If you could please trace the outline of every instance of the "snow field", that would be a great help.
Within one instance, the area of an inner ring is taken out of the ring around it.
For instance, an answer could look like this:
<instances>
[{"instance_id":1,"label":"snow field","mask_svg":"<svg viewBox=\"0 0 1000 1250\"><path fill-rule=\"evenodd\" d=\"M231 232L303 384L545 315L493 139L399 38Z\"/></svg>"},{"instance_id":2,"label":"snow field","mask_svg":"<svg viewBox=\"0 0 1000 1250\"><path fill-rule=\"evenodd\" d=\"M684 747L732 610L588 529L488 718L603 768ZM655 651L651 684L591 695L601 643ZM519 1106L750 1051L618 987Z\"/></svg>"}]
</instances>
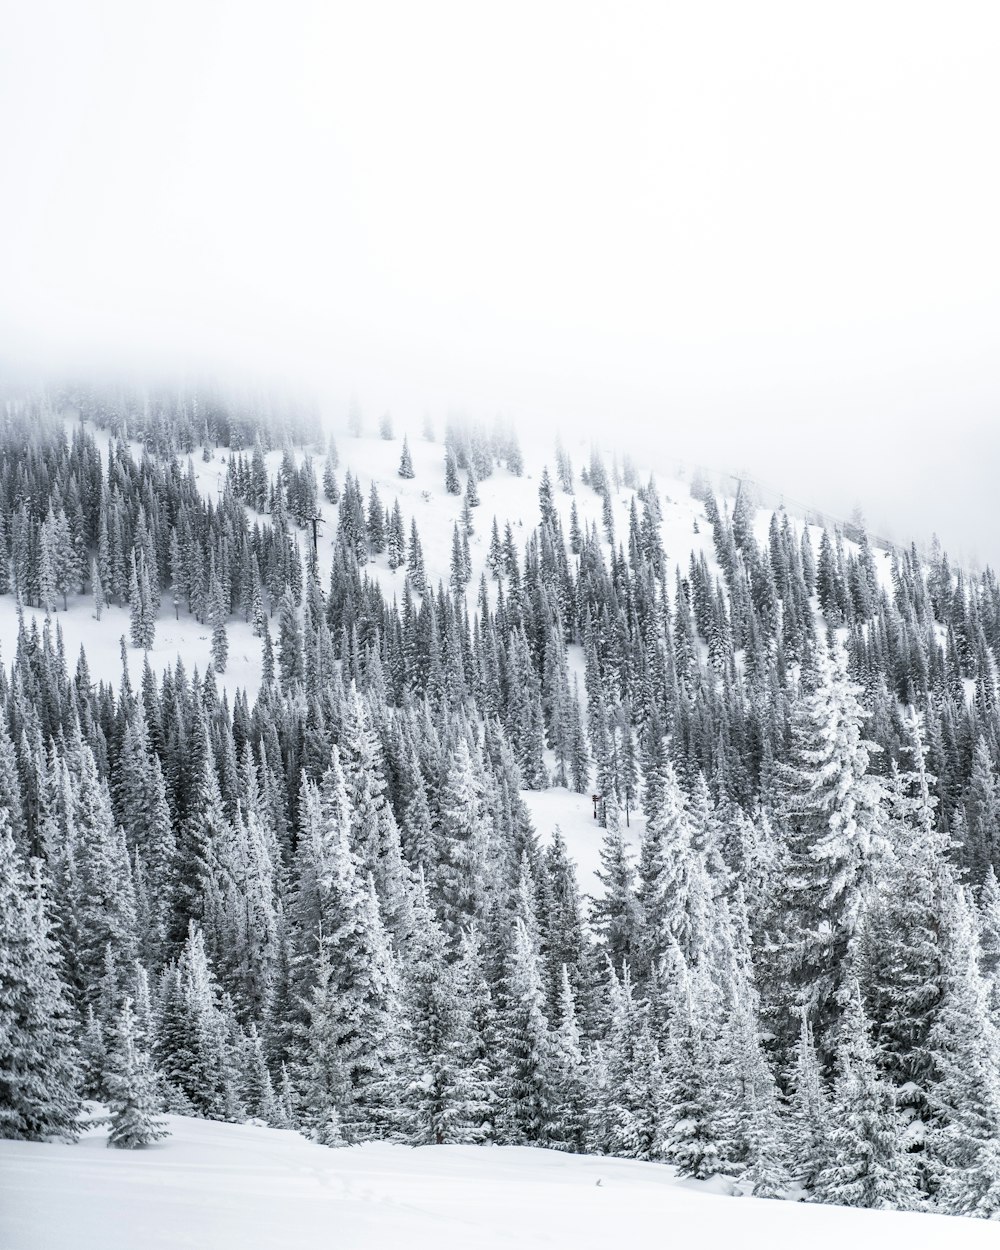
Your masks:
<instances>
[{"instance_id":1,"label":"snow field","mask_svg":"<svg viewBox=\"0 0 1000 1250\"><path fill-rule=\"evenodd\" d=\"M310 1143L294 1132L168 1116L172 1136L143 1152L106 1150L106 1129L91 1129L77 1145L0 1141L0 1246L5 1250L527 1250L736 1250L963 1250L996 1245L996 1230L982 1221L723 1196L728 1183L678 1182L669 1166L519 1147L410 1147L382 1142L335 1151Z\"/></svg>"}]
</instances>

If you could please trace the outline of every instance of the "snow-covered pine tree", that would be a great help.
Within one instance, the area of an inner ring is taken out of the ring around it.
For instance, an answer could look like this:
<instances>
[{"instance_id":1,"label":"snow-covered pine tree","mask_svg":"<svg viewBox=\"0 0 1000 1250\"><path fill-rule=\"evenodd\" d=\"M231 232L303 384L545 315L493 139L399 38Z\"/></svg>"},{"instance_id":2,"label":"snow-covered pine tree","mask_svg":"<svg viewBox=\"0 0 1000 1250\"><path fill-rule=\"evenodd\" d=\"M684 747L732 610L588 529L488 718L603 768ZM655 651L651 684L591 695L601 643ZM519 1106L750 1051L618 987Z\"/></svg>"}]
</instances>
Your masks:
<instances>
[{"instance_id":1,"label":"snow-covered pine tree","mask_svg":"<svg viewBox=\"0 0 1000 1250\"><path fill-rule=\"evenodd\" d=\"M807 1014L803 1011L799 1043L794 1067L790 1079L791 1090L789 1127L791 1166L792 1176L808 1191L814 1190L820 1175L831 1162L830 1147L833 1113L827 1088L822 1076Z\"/></svg>"},{"instance_id":2,"label":"snow-covered pine tree","mask_svg":"<svg viewBox=\"0 0 1000 1250\"><path fill-rule=\"evenodd\" d=\"M723 1164L720 1147L718 1093L714 1077L715 1060L705 1005L707 997L701 978L695 975L681 990L683 996L671 1018L665 1049L666 1076L663 1095L663 1130L657 1153L677 1168L679 1175L705 1179L721 1171Z\"/></svg>"},{"instance_id":3,"label":"snow-covered pine tree","mask_svg":"<svg viewBox=\"0 0 1000 1250\"><path fill-rule=\"evenodd\" d=\"M459 479L457 462L451 445L446 448L445 467L445 486L447 493L454 495L461 495L461 485Z\"/></svg>"},{"instance_id":4,"label":"snow-covered pine tree","mask_svg":"<svg viewBox=\"0 0 1000 1250\"><path fill-rule=\"evenodd\" d=\"M934 779L927 776L922 728L915 712L911 712L908 725L911 771L899 775L893 768L887 787L890 804L889 832L893 854L886 859L878 889L870 894L863 914L856 965L866 1006L878 1046L878 1062L883 1073L896 1088L899 1108L910 1122L909 1139L918 1150L929 1124L935 1117L928 1104L928 1094L936 1076L929 1038L938 1016L944 991L946 932L956 884L954 870L949 859L949 836L936 825L935 801L929 789Z\"/></svg>"},{"instance_id":5,"label":"snow-covered pine tree","mask_svg":"<svg viewBox=\"0 0 1000 1250\"><path fill-rule=\"evenodd\" d=\"M992 757L984 736L980 734L976 742L969 781L964 801L965 837L961 850L963 862L973 882L978 885L983 881L989 869L1000 870L1000 785Z\"/></svg>"},{"instance_id":6,"label":"snow-covered pine tree","mask_svg":"<svg viewBox=\"0 0 1000 1250\"><path fill-rule=\"evenodd\" d=\"M138 1038L132 998L126 997L121 1009L115 1032L110 1069L106 1080L108 1105L110 1114L109 1146L126 1149L142 1148L168 1135L169 1131L159 1113L161 1101L157 1075L154 1071L149 1053Z\"/></svg>"},{"instance_id":7,"label":"snow-covered pine tree","mask_svg":"<svg viewBox=\"0 0 1000 1250\"><path fill-rule=\"evenodd\" d=\"M79 1130L79 1112L77 1058L72 1042L70 1017L51 928L40 862L36 861L30 876L15 846L6 810L0 807L0 1133L1 1137L40 1140L52 1136L75 1140Z\"/></svg>"},{"instance_id":8,"label":"snow-covered pine tree","mask_svg":"<svg viewBox=\"0 0 1000 1250\"><path fill-rule=\"evenodd\" d=\"M814 1194L819 1200L846 1206L900 1209L914 1209L921 1204L915 1181L914 1160L905 1147L903 1120L897 1112L893 1090L880 1074L858 983L849 984L847 1001L837 1029L836 1061L837 1073L833 1093L833 1116L827 1163L815 1178Z\"/></svg>"},{"instance_id":9,"label":"snow-covered pine tree","mask_svg":"<svg viewBox=\"0 0 1000 1250\"><path fill-rule=\"evenodd\" d=\"M524 919L519 916L515 921L509 957L502 1028L505 1063L502 1115L505 1137L509 1142L527 1144L547 1144L553 1132L555 1115L552 1070L552 1046L546 1014L538 957L535 941Z\"/></svg>"},{"instance_id":10,"label":"snow-covered pine tree","mask_svg":"<svg viewBox=\"0 0 1000 1250\"><path fill-rule=\"evenodd\" d=\"M427 591L428 585L423 553L415 518L411 518L410 534L407 551L407 575L410 586L417 595L423 596Z\"/></svg>"},{"instance_id":11,"label":"snow-covered pine tree","mask_svg":"<svg viewBox=\"0 0 1000 1250\"><path fill-rule=\"evenodd\" d=\"M157 1065L164 1076L166 1107L181 1114L197 1114L209 1119L232 1120L240 1118L243 1112L238 1090L239 1080L231 1034L215 978L207 957L202 933L193 924L176 964L166 970L161 979L157 1028Z\"/></svg>"},{"instance_id":12,"label":"snow-covered pine tree","mask_svg":"<svg viewBox=\"0 0 1000 1250\"><path fill-rule=\"evenodd\" d=\"M303 1004L306 1019L300 1033L300 1058L297 1065L296 1081L303 1129L319 1144L337 1148L348 1143L342 1120L344 1110L351 1100L350 1082L340 1040L339 996L334 977L329 939L320 933L312 983Z\"/></svg>"},{"instance_id":13,"label":"snow-covered pine tree","mask_svg":"<svg viewBox=\"0 0 1000 1250\"><path fill-rule=\"evenodd\" d=\"M399 827L387 794L385 756L368 707L353 682L345 699L340 759L346 791L352 812L353 846L363 874L371 873L375 882L384 919L398 939L402 940L410 930L410 879L402 855Z\"/></svg>"},{"instance_id":14,"label":"snow-covered pine tree","mask_svg":"<svg viewBox=\"0 0 1000 1250\"><path fill-rule=\"evenodd\" d=\"M269 1126L277 1128L292 1128L293 1124L276 1092L265 1053L264 1042L254 1022L248 1028L241 1067L243 1078L242 1099L249 1113Z\"/></svg>"},{"instance_id":15,"label":"snow-covered pine tree","mask_svg":"<svg viewBox=\"0 0 1000 1250\"><path fill-rule=\"evenodd\" d=\"M444 778L438 797L437 847L435 894L446 933L455 941L467 924L484 918L489 830L486 809L486 795L483 783L483 763L478 751L474 757L464 736L457 745Z\"/></svg>"},{"instance_id":16,"label":"snow-covered pine tree","mask_svg":"<svg viewBox=\"0 0 1000 1250\"><path fill-rule=\"evenodd\" d=\"M585 1151L587 1138L587 1095L586 1072L573 990L566 965L561 964L557 1010L558 1025L551 1033L551 1066L554 1110L551 1143L555 1148L579 1153Z\"/></svg>"},{"instance_id":17,"label":"snow-covered pine tree","mask_svg":"<svg viewBox=\"0 0 1000 1250\"><path fill-rule=\"evenodd\" d=\"M601 866L596 874L603 888L602 894L592 900L591 921L596 931L601 935L605 951L617 971L634 962L639 926L639 914L634 885L635 870L617 819L617 807L609 805L605 798L606 811L612 814L604 833L599 852Z\"/></svg>"},{"instance_id":18,"label":"snow-covered pine tree","mask_svg":"<svg viewBox=\"0 0 1000 1250\"><path fill-rule=\"evenodd\" d=\"M432 911L422 878L415 887L413 936L408 949L403 991L405 1011L405 1045L399 1081L401 1103L406 1119L402 1132L415 1144L480 1141L488 1114L487 1090L475 1054L468 1003L463 998L459 966L449 960L446 938Z\"/></svg>"},{"instance_id":19,"label":"snow-covered pine tree","mask_svg":"<svg viewBox=\"0 0 1000 1250\"><path fill-rule=\"evenodd\" d=\"M994 1219L1000 1211L1000 1039L997 1024L990 1011L988 987L981 970L981 958L976 912L966 889L955 886L946 913L943 996L928 1040L935 1080L927 1095L937 1121L928 1136L927 1147L931 1160L931 1174L939 1189L938 1203L949 1212Z\"/></svg>"},{"instance_id":20,"label":"snow-covered pine tree","mask_svg":"<svg viewBox=\"0 0 1000 1250\"><path fill-rule=\"evenodd\" d=\"M603 1147L608 1153L647 1160L659 1152L662 1132L663 1075L658 1047L652 1033L649 1006L636 1002L627 965L620 979L609 964L609 1020L604 1051L606 1075L600 1119L608 1135Z\"/></svg>"},{"instance_id":21,"label":"snow-covered pine tree","mask_svg":"<svg viewBox=\"0 0 1000 1250\"><path fill-rule=\"evenodd\" d=\"M792 721L791 763L780 767L783 786L782 815L787 831L791 859L781 898L785 978L795 1003L808 1009L819 1049L828 1062L832 1053L837 1021L850 996L849 970L864 899L886 853L886 800L883 783L869 768L874 746L861 737L865 713L858 699L860 688L848 680L843 652L832 655L821 649L817 658L817 679L814 689L800 696ZM799 1019L788 1013L781 1024L789 1050L793 1045Z\"/></svg>"},{"instance_id":22,"label":"snow-covered pine tree","mask_svg":"<svg viewBox=\"0 0 1000 1250\"><path fill-rule=\"evenodd\" d=\"M408 444L407 436L404 435L400 461L398 469L398 476L406 480L410 480L414 478L415 474L411 453Z\"/></svg>"}]
</instances>

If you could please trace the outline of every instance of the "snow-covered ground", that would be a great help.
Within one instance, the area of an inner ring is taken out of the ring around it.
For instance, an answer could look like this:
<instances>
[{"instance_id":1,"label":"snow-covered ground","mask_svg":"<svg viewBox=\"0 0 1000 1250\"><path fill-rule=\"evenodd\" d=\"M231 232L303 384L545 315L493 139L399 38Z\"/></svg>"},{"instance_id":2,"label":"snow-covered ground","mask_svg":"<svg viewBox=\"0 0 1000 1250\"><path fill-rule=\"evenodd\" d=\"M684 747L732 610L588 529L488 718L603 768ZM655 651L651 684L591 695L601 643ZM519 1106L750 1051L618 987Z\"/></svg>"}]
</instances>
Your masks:
<instances>
[{"instance_id":1,"label":"snow-covered ground","mask_svg":"<svg viewBox=\"0 0 1000 1250\"><path fill-rule=\"evenodd\" d=\"M200 623L182 607L178 620L168 591L163 594L153 647L146 653L130 645L130 614L127 607L106 605L99 623L94 616L92 596L70 596L68 611L59 610L49 619L54 642L56 627L61 629L69 673L74 674L82 646L93 681L119 682L121 677L121 638L125 638L130 680L138 686L147 656L153 671L159 675L182 659L189 676L196 670L203 676L211 661L211 626ZM246 690L251 699L255 698L261 682L262 653L260 640L254 636L251 626L237 617L228 622L229 657L226 672L216 677L217 685L232 697L237 689ZM0 596L0 659L7 666L13 661L17 644L18 622L13 596ZM26 627L34 620L41 633L47 617L43 609L24 607Z\"/></svg>"},{"instance_id":2,"label":"snow-covered ground","mask_svg":"<svg viewBox=\"0 0 1000 1250\"><path fill-rule=\"evenodd\" d=\"M730 1250L866 1250L957 1250L997 1244L995 1225L940 1216L877 1212L725 1196L706 1186L677 1181L668 1166L513 1147L408 1147L382 1143L334 1151L314 1145L293 1132L169 1117L172 1137L141 1152L106 1150L104 1130L92 1130L76 1145L0 1142L0 1246L5 1250L368 1250L529 1250L537 1248L669 1250L673 1247Z\"/></svg>"},{"instance_id":3,"label":"snow-covered ground","mask_svg":"<svg viewBox=\"0 0 1000 1250\"><path fill-rule=\"evenodd\" d=\"M580 795L561 787L553 787L542 791L523 790L521 793L543 845L548 844L556 827L561 831L569 851L577 866L580 889L591 896L602 894L602 889L595 875L600 865L599 853L604 830L594 819L591 795ZM623 829L626 842L637 855L640 844L645 820L641 812L633 811L630 815L630 826Z\"/></svg>"}]
</instances>

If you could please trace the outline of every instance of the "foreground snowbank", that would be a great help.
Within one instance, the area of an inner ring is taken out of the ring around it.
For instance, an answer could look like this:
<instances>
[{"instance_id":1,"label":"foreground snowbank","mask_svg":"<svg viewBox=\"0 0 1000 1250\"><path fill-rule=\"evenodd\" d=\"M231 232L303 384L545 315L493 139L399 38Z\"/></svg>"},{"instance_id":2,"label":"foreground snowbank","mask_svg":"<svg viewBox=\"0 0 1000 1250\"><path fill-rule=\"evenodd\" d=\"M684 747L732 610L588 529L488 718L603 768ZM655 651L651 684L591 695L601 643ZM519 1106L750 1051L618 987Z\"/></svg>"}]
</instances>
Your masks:
<instances>
[{"instance_id":1,"label":"foreground snowbank","mask_svg":"<svg viewBox=\"0 0 1000 1250\"><path fill-rule=\"evenodd\" d=\"M169 1117L171 1138L136 1154L106 1149L106 1132L95 1129L74 1146L0 1141L0 1247L7 1250L133 1250L165 1247L203 1250L311 1250L325 1246L341 1250L484 1250L543 1247L602 1248L688 1247L780 1250L784 1247L930 1250L996 1245L996 1226L973 1221L730 1198L675 1180L669 1167L519 1148L448 1147L415 1149L381 1143L337 1152L312 1145L295 1133Z\"/></svg>"}]
</instances>

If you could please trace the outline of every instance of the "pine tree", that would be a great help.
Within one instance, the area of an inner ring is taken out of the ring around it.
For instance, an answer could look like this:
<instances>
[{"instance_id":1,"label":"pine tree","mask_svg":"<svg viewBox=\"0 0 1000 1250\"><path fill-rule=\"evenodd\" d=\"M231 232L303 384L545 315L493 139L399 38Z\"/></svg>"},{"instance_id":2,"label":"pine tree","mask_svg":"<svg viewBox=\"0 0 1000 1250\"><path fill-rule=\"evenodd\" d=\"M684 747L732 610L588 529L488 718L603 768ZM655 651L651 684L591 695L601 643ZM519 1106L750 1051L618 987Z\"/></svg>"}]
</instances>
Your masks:
<instances>
[{"instance_id":1,"label":"pine tree","mask_svg":"<svg viewBox=\"0 0 1000 1250\"><path fill-rule=\"evenodd\" d=\"M44 534L40 546L38 578L39 582L39 603L48 613L55 610L58 590L56 568L51 540Z\"/></svg>"},{"instance_id":2,"label":"pine tree","mask_svg":"<svg viewBox=\"0 0 1000 1250\"><path fill-rule=\"evenodd\" d=\"M313 981L303 1005L307 1019L301 1030L302 1057L299 1063L298 1081L303 1107L304 1125L315 1142L332 1147L346 1146L347 1141L342 1122L343 1109L350 1101L349 1081L340 1045L340 1018L337 1009L338 997L328 939L321 938Z\"/></svg>"},{"instance_id":3,"label":"pine tree","mask_svg":"<svg viewBox=\"0 0 1000 1250\"><path fill-rule=\"evenodd\" d=\"M213 576L209 596L209 618L212 626L211 645L212 664L217 673L225 672L228 656L227 609L223 599L222 587L217 577Z\"/></svg>"},{"instance_id":4,"label":"pine tree","mask_svg":"<svg viewBox=\"0 0 1000 1250\"><path fill-rule=\"evenodd\" d=\"M566 964L560 966L558 1002L558 1026L551 1034L551 1075L553 1094L553 1117L552 1146L579 1154L586 1147L587 1105L586 1076L574 996Z\"/></svg>"},{"instance_id":5,"label":"pine tree","mask_svg":"<svg viewBox=\"0 0 1000 1250\"><path fill-rule=\"evenodd\" d=\"M929 1092L930 1105L937 1122L928 1139L928 1151L937 1167L941 1206L952 1213L994 1218L1000 1210L1000 1039L989 1009L988 989L980 968L981 960L975 914L965 890L955 887L948 909L943 999L929 1038L936 1080Z\"/></svg>"},{"instance_id":6,"label":"pine tree","mask_svg":"<svg viewBox=\"0 0 1000 1250\"><path fill-rule=\"evenodd\" d=\"M879 1050L879 1064L884 1075L897 1087L901 1110L912 1121L909 1134L917 1143L934 1116L928 1105L928 1092L935 1079L935 1066L929 1039L939 1013L944 992L945 939L956 878L948 856L948 835L938 828L930 788L933 781L926 773L921 727L914 712L908 726L913 769L905 774L891 773L887 787L891 804L888 828L893 853L885 864L878 892L871 895L865 909L858 948L857 972Z\"/></svg>"},{"instance_id":7,"label":"pine tree","mask_svg":"<svg viewBox=\"0 0 1000 1250\"><path fill-rule=\"evenodd\" d=\"M398 476L404 479L409 480L413 479L415 475L410 449L409 449L407 437L404 434L400 463L398 469Z\"/></svg>"},{"instance_id":8,"label":"pine tree","mask_svg":"<svg viewBox=\"0 0 1000 1250\"><path fill-rule=\"evenodd\" d=\"M893 1091L879 1074L868 1021L857 982L853 983L838 1030L836 1054L837 1074L833 1096L833 1123L829 1143L829 1161L816 1178L815 1193L820 1200L847 1206L899 1209L911 1209L920 1204L914 1182L913 1160L904 1146L902 1122L896 1110Z\"/></svg>"},{"instance_id":9,"label":"pine tree","mask_svg":"<svg viewBox=\"0 0 1000 1250\"><path fill-rule=\"evenodd\" d=\"M244 1078L242 1094L244 1103L253 1116L271 1128L292 1128L293 1123L276 1092L265 1054L264 1044L256 1025L253 1021L249 1026L242 1064L242 1073Z\"/></svg>"},{"instance_id":10,"label":"pine tree","mask_svg":"<svg viewBox=\"0 0 1000 1250\"><path fill-rule=\"evenodd\" d=\"M486 563L494 579L499 580L504 570L504 558L497 520L494 515L492 526L490 544Z\"/></svg>"},{"instance_id":11,"label":"pine tree","mask_svg":"<svg viewBox=\"0 0 1000 1250\"><path fill-rule=\"evenodd\" d=\"M708 888L694 842L695 834L691 814L670 762L661 753L655 766L647 769L645 803L647 819L640 851L637 897L637 968L647 971L656 965L672 944L676 943L687 961L695 959L701 952L706 935L704 925L699 923L699 912Z\"/></svg>"},{"instance_id":12,"label":"pine tree","mask_svg":"<svg viewBox=\"0 0 1000 1250\"><path fill-rule=\"evenodd\" d=\"M91 563L91 576L94 604L94 618L100 622L107 605L107 600L96 558Z\"/></svg>"},{"instance_id":13,"label":"pine tree","mask_svg":"<svg viewBox=\"0 0 1000 1250\"><path fill-rule=\"evenodd\" d=\"M415 519L411 519L411 525L407 558L407 576L413 591L422 596L426 593L428 586L423 554Z\"/></svg>"},{"instance_id":14,"label":"pine tree","mask_svg":"<svg viewBox=\"0 0 1000 1250\"><path fill-rule=\"evenodd\" d=\"M366 884L348 840L356 814L334 754L332 772L324 782L325 798L313 787L306 790L308 842L297 899L297 920L315 969L315 982L306 1000L307 1021L300 1060L306 1123L317 1138L331 1144L333 1131L339 1140L355 1141L383 1135L389 1128L396 1092L392 1084L399 1046L399 996L397 971L371 877Z\"/></svg>"},{"instance_id":15,"label":"pine tree","mask_svg":"<svg viewBox=\"0 0 1000 1250\"><path fill-rule=\"evenodd\" d=\"M743 1166L739 1181L756 1197L770 1198L783 1197L791 1184L791 1176L787 1166L787 1136L780 1106L778 1088L764 1055L759 1036L754 1000L744 988L738 998L730 1028L722 1035L732 1037L737 1085L730 1103L731 1111L735 1109L741 1120L735 1135L740 1144Z\"/></svg>"},{"instance_id":16,"label":"pine tree","mask_svg":"<svg viewBox=\"0 0 1000 1250\"><path fill-rule=\"evenodd\" d=\"M458 475L458 468L454 453L450 444L446 450L445 471L445 485L447 493L458 496L461 492L461 487Z\"/></svg>"},{"instance_id":17,"label":"pine tree","mask_svg":"<svg viewBox=\"0 0 1000 1250\"><path fill-rule=\"evenodd\" d=\"M387 557L389 568L395 570L403 565L405 558L405 536L401 511L398 498L394 503L387 529Z\"/></svg>"},{"instance_id":18,"label":"pine tree","mask_svg":"<svg viewBox=\"0 0 1000 1250\"><path fill-rule=\"evenodd\" d=\"M366 528L368 539L368 546L371 554L380 554L385 551L386 541L385 513L376 484L373 480L370 487L367 513Z\"/></svg>"},{"instance_id":19,"label":"pine tree","mask_svg":"<svg viewBox=\"0 0 1000 1250\"><path fill-rule=\"evenodd\" d=\"M607 954L616 970L622 969L626 963L633 963L638 936L639 916L634 886L634 867L628 853L622 832L615 817L613 823L609 822L599 850L601 868L596 874L603 887L603 894L593 900L591 911L592 924L602 937Z\"/></svg>"},{"instance_id":20,"label":"pine tree","mask_svg":"<svg viewBox=\"0 0 1000 1250\"><path fill-rule=\"evenodd\" d=\"M364 874L371 873L375 882L384 920L400 940L409 931L409 878L403 863L399 828L387 796L385 758L368 709L353 684L346 699L341 758L344 783L352 814L353 830L353 846Z\"/></svg>"},{"instance_id":21,"label":"pine tree","mask_svg":"<svg viewBox=\"0 0 1000 1250\"><path fill-rule=\"evenodd\" d=\"M663 1081L659 1052L650 1027L649 1005L636 1003L627 965L620 979L609 965L609 1019L604 1050L606 1077L603 1087L603 1105L600 1116L605 1137L603 1148L613 1154L649 1160L658 1152L663 1128L661 1121Z\"/></svg>"},{"instance_id":22,"label":"pine tree","mask_svg":"<svg viewBox=\"0 0 1000 1250\"><path fill-rule=\"evenodd\" d=\"M141 648L145 646L146 630L146 608L142 601L134 548L130 558L130 573L128 599L130 607L130 624L131 640L134 647Z\"/></svg>"},{"instance_id":23,"label":"pine tree","mask_svg":"<svg viewBox=\"0 0 1000 1250\"><path fill-rule=\"evenodd\" d=\"M504 1102L504 1121L509 1141L516 1143L547 1143L553 1131L552 1051L535 943L523 919L518 916L514 926L507 978L507 1004L504 1024L507 1086Z\"/></svg>"},{"instance_id":24,"label":"pine tree","mask_svg":"<svg viewBox=\"0 0 1000 1250\"><path fill-rule=\"evenodd\" d=\"M302 633L298 613L291 595L287 593L282 597L279 609L279 672L282 689L286 692L304 676L304 663L302 643Z\"/></svg>"},{"instance_id":25,"label":"pine tree","mask_svg":"<svg viewBox=\"0 0 1000 1250\"><path fill-rule=\"evenodd\" d=\"M860 736L865 714L858 700L859 688L847 679L842 652L832 657L821 651L818 661L818 682L814 690L800 699L793 722L792 763L781 768L784 786L783 815L789 831L790 869L783 888L785 974L800 1006L807 1006L821 1053L830 1056L836 1019L850 995L845 979L857 937L863 899L877 876L886 852L886 800L882 781L868 770L874 746Z\"/></svg>"},{"instance_id":26,"label":"pine tree","mask_svg":"<svg viewBox=\"0 0 1000 1250\"><path fill-rule=\"evenodd\" d=\"M72 940L64 946L69 974L81 992L93 992L104 971L109 957L121 966L133 963L138 938L135 887L123 831L115 823L107 782L100 777L95 755L76 727L60 767L65 804L62 820L66 837L59 854L49 859L67 867L66 890L61 899L71 907L74 929Z\"/></svg>"},{"instance_id":27,"label":"pine tree","mask_svg":"<svg viewBox=\"0 0 1000 1250\"><path fill-rule=\"evenodd\" d=\"M157 1064L163 1074L168 1108L183 1114L196 1114L215 1120L237 1120L243 1115L232 1032L205 949L204 939L200 931L192 925L177 963L164 973L160 993Z\"/></svg>"},{"instance_id":28,"label":"pine tree","mask_svg":"<svg viewBox=\"0 0 1000 1250\"><path fill-rule=\"evenodd\" d=\"M983 881L988 870L1000 871L1000 786L985 738L981 734L976 743L971 774L964 804L966 833L963 850L963 860L969 871L972 881L978 885Z\"/></svg>"},{"instance_id":29,"label":"pine tree","mask_svg":"<svg viewBox=\"0 0 1000 1250\"><path fill-rule=\"evenodd\" d=\"M712 1077L713 1057L706 1030L706 1022L697 997L686 987L684 997L671 1018L666 1047L666 1078L663 1102L664 1126L658 1154L676 1166L679 1175L705 1179L719 1172L722 1166L718 1133L718 1111Z\"/></svg>"},{"instance_id":30,"label":"pine tree","mask_svg":"<svg viewBox=\"0 0 1000 1250\"><path fill-rule=\"evenodd\" d=\"M452 592L457 596L462 596L468 581L465 556L459 531L457 524L453 527L450 580Z\"/></svg>"},{"instance_id":31,"label":"pine tree","mask_svg":"<svg viewBox=\"0 0 1000 1250\"><path fill-rule=\"evenodd\" d=\"M408 1120L403 1132L416 1145L480 1140L488 1113L485 1084L476 1064L468 1006L463 998L458 966L449 961L444 933L434 917L421 882L414 905L414 934L407 958L405 998L406 1018L406 1041L400 1097Z\"/></svg>"},{"instance_id":32,"label":"pine tree","mask_svg":"<svg viewBox=\"0 0 1000 1250\"><path fill-rule=\"evenodd\" d=\"M803 1013L800 1036L795 1065L791 1080L792 1089L790 1122L792 1175L809 1191L814 1190L820 1175L831 1162L830 1143L833 1124L833 1114L827 1090L823 1080L807 1015Z\"/></svg>"},{"instance_id":33,"label":"pine tree","mask_svg":"<svg viewBox=\"0 0 1000 1250\"><path fill-rule=\"evenodd\" d=\"M437 836L436 893L440 900L441 913L446 933L456 939L464 926L474 919L481 919L485 906L485 896L489 831L486 815L486 798L482 777L482 759L472 754L464 737L459 743L445 777L439 800L439 820Z\"/></svg>"},{"instance_id":34,"label":"pine tree","mask_svg":"<svg viewBox=\"0 0 1000 1250\"><path fill-rule=\"evenodd\" d=\"M85 1022L78 1048L78 1065L80 1074L79 1091L84 1097L102 1101L106 1098L106 1084L109 1067L109 1054L102 1023L96 1013L92 1004L87 1005Z\"/></svg>"},{"instance_id":35,"label":"pine tree","mask_svg":"<svg viewBox=\"0 0 1000 1250\"><path fill-rule=\"evenodd\" d=\"M110 1113L109 1146L127 1149L142 1148L168 1135L164 1121L157 1114L160 1102L156 1075L153 1070L150 1057L138 1038L132 998L126 997L120 1015L116 1032L113 1063L107 1079L108 1102Z\"/></svg>"},{"instance_id":36,"label":"pine tree","mask_svg":"<svg viewBox=\"0 0 1000 1250\"><path fill-rule=\"evenodd\" d=\"M76 1094L77 1073L76 1056L71 1042L70 1019L49 920L40 867L37 861L29 878L12 839L7 812L0 807L0 1137L41 1140L52 1135L74 1141L78 1133L79 1100Z\"/></svg>"}]
</instances>

